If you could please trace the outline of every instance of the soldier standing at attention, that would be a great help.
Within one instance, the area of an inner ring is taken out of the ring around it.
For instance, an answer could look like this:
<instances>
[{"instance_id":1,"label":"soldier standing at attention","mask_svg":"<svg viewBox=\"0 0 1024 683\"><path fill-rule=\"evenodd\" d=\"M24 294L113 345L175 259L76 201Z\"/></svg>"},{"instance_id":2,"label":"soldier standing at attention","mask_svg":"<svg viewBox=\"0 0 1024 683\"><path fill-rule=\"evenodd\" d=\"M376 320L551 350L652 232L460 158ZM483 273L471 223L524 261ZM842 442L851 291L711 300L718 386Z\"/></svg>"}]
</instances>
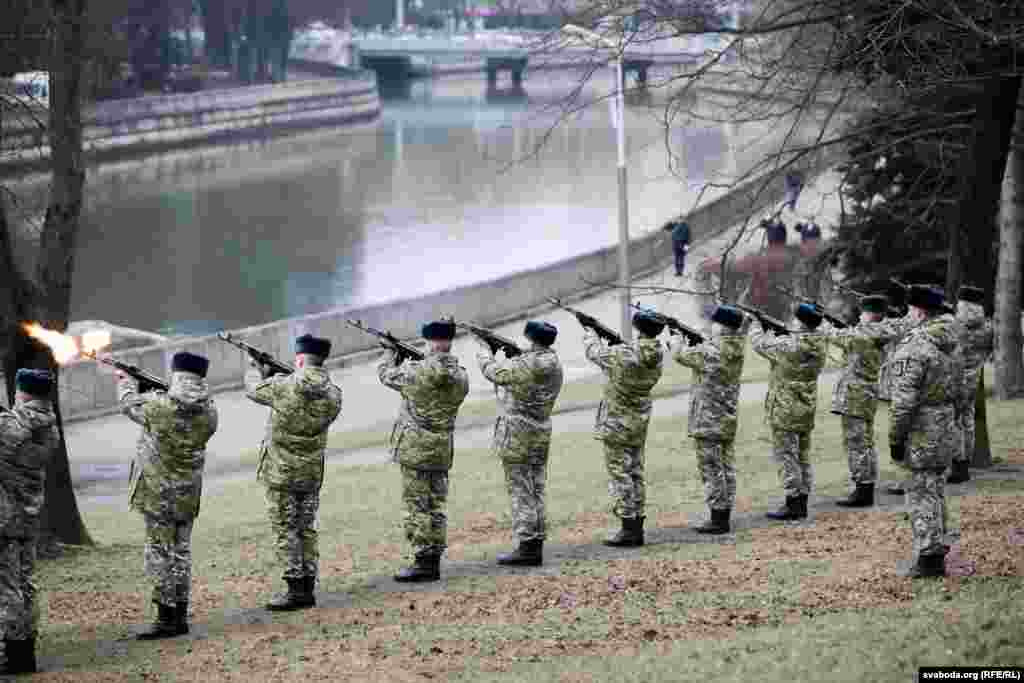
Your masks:
<instances>
[{"instance_id":1,"label":"soldier standing at attention","mask_svg":"<svg viewBox=\"0 0 1024 683\"><path fill-rule=\"evenodd\" d=\"M743 369L746 339L745 319L740 310L721 304L712 313L709 319L724 331L718 335L719 346L708 340L700 344L688 345L685 336L676 336L669 346L675 360L694 371L695 377L688 422L689 435L694 439L699 470L704 486L705 500L710 512L710 520L695 530L700 534L724 534L730 532L730 516L735 503L736 483L733 443L737 427L737 406Z\"/></svg>"},{"instance_id":2,"label":"soldier standing at attention","mask_svg":"<svg viewBox=\"0 0 1024 683\"><path fill-rule=\"evenodd\" d=\"M876 410L876 391L882 359L882 347L887 340L889 331L882 322L888 307L888 297L877 295L861 297L860 323L856 326L840 329L826 325L824 335L843 352L844 360L842 374L833 391L831 411L841 416L843 438L853 490L847 498L837 502L844 507L869 507L874 505L875 488L878 477L878 457L874 445L874 421Z\"/></svg>"},{"instance_id":3,"label":"soldier standing at attention","mask_svg":"<svg viewBox=\"0 0 1024 683\"><path fill-rule=\"evenodd\" d=\"M283 577L288 589L270 599L265 608L272 611L291 611L315 606L315 589L318 573L317 517L324 474L327 433L330 426L339 416L342 406L342 390L332 382L330 375L323 365L330 353L331 341L304 334L295 340L295 373L271 375L273 369L250 360L253 369L246 374L247 398L271 409L261 450L257 478L265 483L268 513L275 538L276 554L284 569Z\"/></svg>"},{"instance_id":4,"label":"soldier standing at attention","mask_svg":"<svg viewBox=\"0 0 1024 683\"><path fill-rule=\"evenodd\" d=\"M772 430L774 456L779 466L779 473L785 493L785 502L777 511L766 514L769 518L781 520L803 519L807 517L807 501L814 481L809 456L817 403L817 381L826 361L827 339L816 331L822 320L822 312L816 307L802 302L795 308L795 316L801 327L800 331L791 334L778 336L764 329L752 335L752 349L771 362L771 374L766 404L767 418Z\"/></svg>"},{"instance_id":5,"label":"soldier standing at attention","mask_svg":"<svg viewBox=\"0 0 1024 683\"><path fill-rule=\"evenodd\" d=\"M584 339L586 358L601 368L607 379L596 419L595 438L603 441L606 465L610 480L609 491L613 501L613 512L621 521L621 530L603 543L616 547L634 547L644 545L644 513L645 503L644 448L652 407L651 391L662 375L663 349L656 338L664 328L664 323L644 312L636 312L631 320L640 336L634 344L607 345L590 327L585 330Z\"/></svg>"},{"instance_id":6,"label":"soldier standing at attention","mask_svg":"<svg viewBox=\"0 0 1024 683\"><path fill-rule=\"evenodd\" d=\"M440 580L440 558L447 546L446 513L450 469L453 461L454 438L453 434L458 410L469 391L467 371L450 351L456 328L453 321L441 320L424 324L421 334L429 343L430 349L423 361L405 361L396 351L378 366L378 377L384 385L399 392L402 397L402 408L392 432L391 445L394 460L401 465L403 503L405 507L405 535L412 548L413 565L400 570L394 577L398 582L424 582Z\"/></svg>"},{"instance_id":7,"label":"soldier standing at attention","mask_svg":"<svg viewBox=\"0 0 1024 683\"><path fill-rule=\"evenodd\" d=\"M217 430L218 414L205 380L210 363L205 357L186 352L173 355L169 390L138 393L138 382L126 373L118 372L118 393L123 413L143 427L131 473L130 505L143 515L146 529L145 570L154 582L152 601L157 605L158 615L151 627L137 636L141 640L165 638L189 633L187 617L191 583L191 537L195 518L199 513L206 444Z\"/></svg>"},{"instance_id":8,"label":"soldier standing at attention","mask_svg":"<svg viewBox=\"0 0 1024 683\"><path fill-rule=\"evenodd\" d=\"M0 409L0 627L4 650L4 664L0 669L0 675L37 672L35 646L37 635L38 610L35 597L37 590L33 580L39 525L39 515L44 503L46 468L59 438L55 427L56 419L51 401L54 376L47 370L19 369L16 374L15 404L11 410Z\"/></svg>"},{"instance_id":9,"label":"soldier standing at attention","mask_svg":"<svg viewBox=\"0 0 1024 683\"><path fill-rule=\"evenodd\" d=\"M940 316L944 303L943 291L935 287L913 285L907 293L911 319L919 323L905 335L893 353L890 370L892 399L889 439L892 459L911 471L907 489L913 537L913 563L906 574L914 578L944 576L944 501L945 472L960 446L958 427L955 423L955 404L961 399L962 377L958 372L955 331Z\"/></svg>"},{"instance_id":10,"label":"soldier standing at attention","mask_svg":"<svg viewBox=\"0 0 1024 683\"><path fill-rule=\"evenodd\" d=\"M537 566L542 565L545 534L545 494L548 456L552 430L550 416L563 382L563 371L557 355L551 347L557 336L557 327L545 322L528 321L523 334L531 343L530 348L514 358L496 359L489 346L480 339L482 350L477 357L483 376L501 389L500 398L503 413L497 418L492 449L502 462L512 507L513 533L519 547L511 553L497 556L498 565Z\"/></svg>"},{"instance_id":11,"label":"soldier standing at attention","mask_svg":"<svg viewBox=\"0 0 1024 683\"><path fill-rule=\"evenodd\" d=\"M958 292L957 317L960 327L959 347L962 361L963 389L963 402L959 414L963 435L963 448L956 453L947 483L961 483L970 479L969 468L975 449L975 407L984 365L992 353L994 345L994 334L992 321L986 317L984 307L985 291L976 287L962 286Z\"/></svg>"}]
</instances>

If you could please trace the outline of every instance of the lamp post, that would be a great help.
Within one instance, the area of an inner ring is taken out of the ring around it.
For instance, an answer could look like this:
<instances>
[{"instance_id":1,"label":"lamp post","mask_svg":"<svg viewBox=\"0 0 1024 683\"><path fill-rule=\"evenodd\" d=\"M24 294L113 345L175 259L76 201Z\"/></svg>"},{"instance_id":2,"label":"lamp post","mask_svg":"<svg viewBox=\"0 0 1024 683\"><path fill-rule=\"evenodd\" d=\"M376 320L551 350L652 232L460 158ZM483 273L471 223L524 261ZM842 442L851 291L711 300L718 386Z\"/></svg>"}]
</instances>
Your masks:
<instances>
[{"instance_id":1,"label":"lamp post","mask_svg":"<svg viewBox=\"0 0 1024 683\"><path fill-rule=\"evenodd\" d=\"M614 42L588 29L569 24L562 27L562 32L588 40L616 51L614 60L616 84L615 111L615 119L617 154L619 240L618 249L619 275L621 290L621 336L628 343L632 338L632 329L630 301L629 229L628 194L625 142L624 108L624 83L622 54Z\"/></svg>"}]
</instances>

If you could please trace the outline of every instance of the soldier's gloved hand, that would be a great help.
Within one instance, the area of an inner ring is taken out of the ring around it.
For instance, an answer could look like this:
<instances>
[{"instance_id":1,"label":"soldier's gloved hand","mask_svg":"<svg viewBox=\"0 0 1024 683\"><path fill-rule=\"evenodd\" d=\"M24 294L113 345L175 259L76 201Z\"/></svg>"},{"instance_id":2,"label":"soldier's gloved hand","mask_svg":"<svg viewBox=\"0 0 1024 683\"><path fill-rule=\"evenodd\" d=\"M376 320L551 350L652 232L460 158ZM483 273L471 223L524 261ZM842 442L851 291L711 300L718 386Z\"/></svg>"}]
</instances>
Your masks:
<instances>
[{"instance_id":1,"label":"soldier's gloved hand","mask_svg":"<svg viewBox=\"0 0 1024 683\"><path fill-rule=\"evenodd\" d=\"M906 457L906 441L902 441L890 444L891 459L895 462L899 463L903 463Z\"/></svg>"},{"instance_id":2,"label":"soldier's gloved hand","mask_svg":"<svg viewBox=\"0 0 1024 683\"><path fill-rule=\"evenodd\" d=\"M494 355L490 345L482 338L474 335L474 339L481 348L481 350L490 355Z\"/></svg>"}]
</instances>

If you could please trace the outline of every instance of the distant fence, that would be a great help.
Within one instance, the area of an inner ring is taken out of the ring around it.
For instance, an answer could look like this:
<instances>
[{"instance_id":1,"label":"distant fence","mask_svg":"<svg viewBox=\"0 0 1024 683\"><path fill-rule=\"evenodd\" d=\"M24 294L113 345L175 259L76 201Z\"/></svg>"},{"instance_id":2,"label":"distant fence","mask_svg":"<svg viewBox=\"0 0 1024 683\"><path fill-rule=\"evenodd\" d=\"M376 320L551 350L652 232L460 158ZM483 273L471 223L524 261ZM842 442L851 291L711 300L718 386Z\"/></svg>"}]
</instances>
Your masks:
<instances>
[{"instance_id":1,"label":"distant fence","mask_svg":"<svg viewBox=\"0 0 1024 683\"><path fill-rule=\"evenodd\" d=\"M337 309L233 331L232 335L287 360L292 355L294 337L308 333L332 339L332 360L339 363L342 357L376 348L376 340L346 325L345 318L358 318L404 338L417 336L422 322L436 317L440 311L489 325L517 318L529 310L545 306L547 296L572 297L589 288L580 277L595 283L614 282L618 276L617 247L609 246L570 259L488 281L413 298L361 308ZM201 354L211 359L208 380L216 391L241 387L248 360L243 353L210 335L118 353L120 359L154 373L167 375L172 354L182 349ZM694 241L714 237L742 220L751 213L779 203L783 197L782 179L767 174L697 208L687 217ZM114 376L97 362L73 362L63 370L61 380L63 413L67 419L82 419L116 411L116 390ZM632 273L639 276L667 266L672 257L664 242L665 233L659 230L631 242L629 250ZM805 158L799 167L810 177L830 167L839 161L839 150L827 149Z\"/></svg>"}]
</instances>

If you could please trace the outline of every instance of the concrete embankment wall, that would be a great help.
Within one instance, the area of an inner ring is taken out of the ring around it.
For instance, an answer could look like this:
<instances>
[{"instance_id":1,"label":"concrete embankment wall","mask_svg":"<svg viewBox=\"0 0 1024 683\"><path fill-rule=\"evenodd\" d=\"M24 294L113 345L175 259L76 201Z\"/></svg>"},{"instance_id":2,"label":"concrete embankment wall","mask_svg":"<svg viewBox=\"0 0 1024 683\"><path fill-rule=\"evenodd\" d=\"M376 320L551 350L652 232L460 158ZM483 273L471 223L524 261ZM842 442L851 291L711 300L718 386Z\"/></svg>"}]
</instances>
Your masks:
<instances>
[{"instance_id":1,"label":"concrete embankment wall","mask_svg":"<svg viewBox=\"0 0 1024 683\"><path fill-rule=\"evenodd\" d=\"M545 307L548 295L570 299L591 288L584 281L603 283L615 282L618 276L617 249L612 246L528 271L410 299L355 309L339 309L232 331L235 336L284 360L293 356L293 339L306 332L333 340L332 364L341 364L344 357L378 348L376 339L346 324L345 319L355 318L404 338L417 336L422 322L447 314L489 325L515 319L534 309ZM172 354L183 349L209 357L211 364L208 378L215 391L241 387L247 363L246 355L213 336L204 336L117 353L119 359L165 377L168 373ZM784 187L780 177L763 176L703 205L688 216L694 241L709 238L740 222L750 212L780 203ZM83 419L116 411L116 386L110 368L91 361L71 363L62 371L61 384L62 408L66 419ZM629 247L632 274L642 275L665 267L672 258L662 230L632 241ZM822 171L838 162L838 150L827 150L805 158L799 166L810 176Z\"/></svg>"},{"instance_id":2,"label":"concrete embankment wall","mask_svg":"<svg viewBox=\"0 0 1024 683\"><path fill-rule=\"evenodd\" d=\"M381 109L374 72L332 69L329 78L306 79L277 84L233 88L192 93L106 101L90 106L84 113L84 147L87 154L100 159L120 154L145 152L210 142L256 131L280 131L297 128L352 123L377 118ZM29 166L43 164L50 153L44 138L30 123L7 122L2 141L3 149L18 152L5 160L5 166Z\"/></svg>"}]
</instances>

